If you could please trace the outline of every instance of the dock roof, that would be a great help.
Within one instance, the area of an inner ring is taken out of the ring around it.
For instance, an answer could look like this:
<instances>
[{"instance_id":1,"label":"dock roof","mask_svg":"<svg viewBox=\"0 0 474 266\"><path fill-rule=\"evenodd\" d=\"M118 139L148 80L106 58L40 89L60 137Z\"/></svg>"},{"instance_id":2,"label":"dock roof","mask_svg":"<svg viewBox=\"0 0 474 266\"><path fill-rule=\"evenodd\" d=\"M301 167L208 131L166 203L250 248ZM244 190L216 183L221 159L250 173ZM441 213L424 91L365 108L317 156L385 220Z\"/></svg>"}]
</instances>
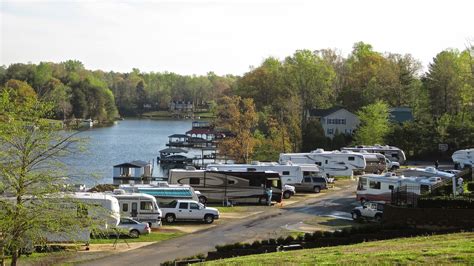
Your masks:
<instances>
[{"instance_id":1,"label":"dock roof","mask_svg":"<svg viewBox=\"0 0 474 266\"><path fill-rule=\"evenodd\" d=\"M158 151L161 153L186 153L189 151L179 148L165 148L165 149Z\"/></svg>"},{"instance_id":2,"label":"dock roof","mask_svg":"<svg viewBox=\"0 0 474 266\"><path fill-rule=\"evenodd\" d=\"M113 167L120 167L137 168L141 168L146 166L150 163L144 161L138 160L130 162L129 162L116 165Z\"/></svg>"}]
</instances>

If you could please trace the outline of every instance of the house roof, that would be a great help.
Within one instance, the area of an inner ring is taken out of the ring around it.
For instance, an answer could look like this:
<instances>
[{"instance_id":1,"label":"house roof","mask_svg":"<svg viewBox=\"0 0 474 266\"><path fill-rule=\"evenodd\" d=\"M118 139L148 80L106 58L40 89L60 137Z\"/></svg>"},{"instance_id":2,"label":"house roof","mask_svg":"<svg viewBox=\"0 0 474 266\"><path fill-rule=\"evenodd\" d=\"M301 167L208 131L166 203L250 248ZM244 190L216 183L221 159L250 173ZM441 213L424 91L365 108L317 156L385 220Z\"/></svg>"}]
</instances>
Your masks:
<instances>
[{"instance_id":1,"label":"house roof","mask_svg":"<svg viewBox=\"0 0 474 266\"><path fill-rule=\"evenodd\" d=\"M129 162L116 165L113 167L120 167L137 168L141 168L146 166L150 163L143 161L138 160L130 162Z\"/></svg>"},{"instance_id":2,"label":"house roof","mask_svg":"<svg viewBox=\"0 0 474 266\"><path fill-rule=\"evenodd\" d=\"M165 148L165 149L158 151L161 153L186 153L189 152L185 150L180 148Z\"/></svg>"},{"instance_id":3,"label":"house roof","mask_svg":"<svg viewBox=\"0 0 474 266\"><path fill-rule=\"evenodd\" d=\"M317 117L324 117L329 115L344 108L336 106L328 109L314 109L310 110L310 116Z\"/></svg>"},{"instance_id":4,"label":"house roof","mask_svg":"<svg viewBox=\"0 0 474 266\"><path fill-rule=\"evenodd\" d=\"M411 121L413 120L413 116L412 109L408 107L395 107L389 109L389 118L394 122L402 123L407 121Z\"/></svg>"},{"instance_id":5,"label":"house roof","mask_svg":"<svg viewBox=\"0 0 474 266\"><path fill-rule=\"evenodd\" d=\"M211 134L215 135L216 133L215 131L208 128L195 128L186 132L186 134L190 135L193 134L202 134L211 135Z\"/></svg>"}]
</instances>

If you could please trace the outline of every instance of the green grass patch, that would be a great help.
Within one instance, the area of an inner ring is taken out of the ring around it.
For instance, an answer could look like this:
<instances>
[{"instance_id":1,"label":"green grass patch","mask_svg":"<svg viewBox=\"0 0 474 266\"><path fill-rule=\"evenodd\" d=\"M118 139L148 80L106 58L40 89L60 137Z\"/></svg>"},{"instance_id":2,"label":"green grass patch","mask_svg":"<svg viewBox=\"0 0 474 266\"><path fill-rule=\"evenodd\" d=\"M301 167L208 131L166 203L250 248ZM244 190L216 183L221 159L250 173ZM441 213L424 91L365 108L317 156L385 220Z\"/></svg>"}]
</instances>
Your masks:
<instances>
[{"instance_id":1,"label":"green grass patch","mask_svg":"<svg viewBox=\"0 0 474 266\"><path fill-rule=\"evenodd\" d=\"M293 251L272 253L258 255L246 256L208 262L207 265L260 265L264 264L269 265L313 265L324 264L341 265L339 264L363 265L367 264L374 265L415 264L450 264L454 263L470 265L474 263L474 233L457 233L453 234L394 239L395 240L378 241L349 245Z\"/></svg>"},{"instance_id":2,"label":"green grass patch","mask_svg":"<svg viewBox=\"0 0 474 266\"><path fill-rule=\"evenodd\" d=\"M184 235L184 233L178 232L168 233L170 232L153 232L147 235L142 235L141 234L139 238L129 238L124 236L119 239L119 242L123 242L123 239L130 243L139 242L158 242L178 237ZM110 238L100 238L92 239L90 243L93 244L105 244L114 243L116 239L112 237Z\"/></svg>"},{"instance_id":3,"label":"green grass patch","mask_svg":"<svg viewBox=\"0 0 474 266\"><path fill-rule=\"evenodd\" d=\"M217 209L218 209L220 213L227 213L240 212L244 212L248 211L248 209L247 207L239 206L236 206L232 207L213 207Z\"/></svg>"}]
</instances>

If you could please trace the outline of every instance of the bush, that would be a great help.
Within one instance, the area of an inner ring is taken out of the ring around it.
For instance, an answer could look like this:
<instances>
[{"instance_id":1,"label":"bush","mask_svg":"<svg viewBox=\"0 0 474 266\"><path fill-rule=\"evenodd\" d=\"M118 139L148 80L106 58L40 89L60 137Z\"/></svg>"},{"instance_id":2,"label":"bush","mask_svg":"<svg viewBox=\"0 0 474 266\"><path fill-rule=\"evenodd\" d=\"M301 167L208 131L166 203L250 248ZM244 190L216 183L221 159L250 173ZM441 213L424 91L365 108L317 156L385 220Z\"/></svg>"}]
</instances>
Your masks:
<instances>
[{"instance_id":1,"label":"bush","mask_svg":"<svg viewBox=\"0 0 474 266\"><path fill-rule=\"evenodd\" d=\"M276 245L277 244L277 240L276 240L272 238L273 239L269 239L269 244L272 245Z\"/></svg>"},{"instance_id":2,"label":"bush","mask_svg":"<svg viewBox=\"0 0 474 266\"><path fill-rule=\"evenodd\" d=\"M284 244L288 245L289 244L293 242L295 240L293 236L289 235L291 236L289 236L285 239Z\"/></svg>"},{"instance_id":3,"label":"bush","mask_svg":"<svg viewBox=\"0 0 474 266\"><path fill-rule=\"evenodd\" d=\"M257 240L255 241L251 244L252 249L253 248L258 248L262 246L263 242L263 241L261 242Z\"/></svg>"},{"instance_id":4,"label":"bush","mask_svg":"<svg viewBox=\"0 0 474 266\"><path fill-rule=\"evenodd\" d=\"M279 244L280 245L285 244L285 238L281 237L280 237L276 240L277 244Z\"/></svg>"},{"instance_id":5,"label":"bush","mask_svg":"<svg viewBox=\"0 0 474 266\"><path fill-rule=\"evenodd\" d=\"M443 208L464 209L474 209L474 200L473 198L463 197L456 197L456 198L444 196L445 197L418 198L418 207L421 208Z\"/></svg>"},{"instance_id":6,"label":"bush","mask_svg":"<svg viewBox=\"0 0 474 266\"><path fill-rule=\"evenodd\" d=\"M474 192L474 181L469 182L467 184L467 188L470 192Z\"/></svg>"}]
</instances>

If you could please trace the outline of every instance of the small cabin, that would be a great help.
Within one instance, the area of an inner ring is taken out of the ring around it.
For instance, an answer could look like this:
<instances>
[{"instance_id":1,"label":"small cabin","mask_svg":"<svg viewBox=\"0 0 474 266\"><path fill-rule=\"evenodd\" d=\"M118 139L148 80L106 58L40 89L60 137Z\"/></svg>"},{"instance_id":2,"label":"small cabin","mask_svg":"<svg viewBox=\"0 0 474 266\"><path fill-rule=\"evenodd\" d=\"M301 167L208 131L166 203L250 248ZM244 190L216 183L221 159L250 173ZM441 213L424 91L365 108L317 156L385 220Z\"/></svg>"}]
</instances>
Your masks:
<instances>
[{"instance_id":1,"label":"small cabin","mask_svg":"<svg viewBox=\"0 0 474 266\"><path fill-rule=\"evenodd\" d=\"M113 168L113 184L129 184L131 180L134 183L148 183L152 178L152 163L143 161L134 161L115 165Z\"/></svg>"}]
</instances>

